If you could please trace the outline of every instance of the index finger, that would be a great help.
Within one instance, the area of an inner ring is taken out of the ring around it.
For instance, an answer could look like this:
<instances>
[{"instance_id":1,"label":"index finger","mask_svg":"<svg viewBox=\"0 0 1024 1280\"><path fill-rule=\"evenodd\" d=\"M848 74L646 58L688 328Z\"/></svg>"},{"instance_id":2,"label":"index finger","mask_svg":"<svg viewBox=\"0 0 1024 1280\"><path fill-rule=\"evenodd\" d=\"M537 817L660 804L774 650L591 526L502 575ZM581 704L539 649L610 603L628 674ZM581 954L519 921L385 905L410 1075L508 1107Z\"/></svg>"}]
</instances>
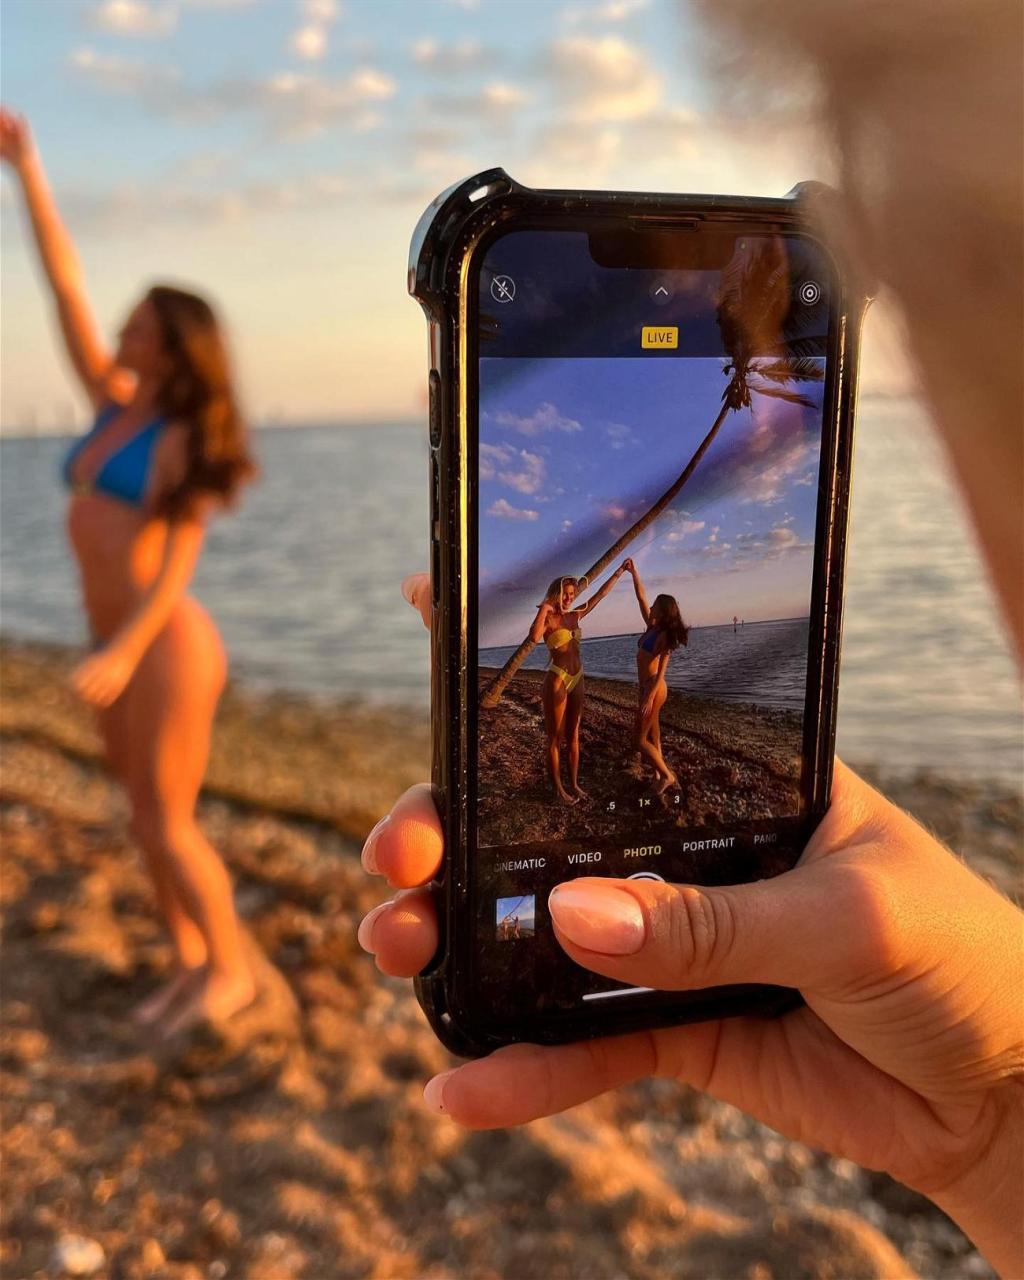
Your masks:
<instances>
[{"instance_id":1,"label":"index finger","mask_svg":"<svg viewBox=\"0 0 1024 1280\"><path fill-rule=\"evenodd\" d=\"M428 883L438 872L443 858L444 846L442 827L429 784L419 784L406 791L398 800L391 811L371 832L364 846L362 858L365 869L373 874L382 874L394 887L409 888Z\"/></svg>"},{"instance_id":2,"label":"index finger","mask_svg":"<svg viewBox=\"0 0 1024 1280\"><path fill-rule=\"evenodd\" d=\"M426 573L418 573L407 576L402 582L401 589L403 596L410 605L419 611L425 627L430 629L431 623L431 586L430 575Z\"/></svg>"}]
</instances>

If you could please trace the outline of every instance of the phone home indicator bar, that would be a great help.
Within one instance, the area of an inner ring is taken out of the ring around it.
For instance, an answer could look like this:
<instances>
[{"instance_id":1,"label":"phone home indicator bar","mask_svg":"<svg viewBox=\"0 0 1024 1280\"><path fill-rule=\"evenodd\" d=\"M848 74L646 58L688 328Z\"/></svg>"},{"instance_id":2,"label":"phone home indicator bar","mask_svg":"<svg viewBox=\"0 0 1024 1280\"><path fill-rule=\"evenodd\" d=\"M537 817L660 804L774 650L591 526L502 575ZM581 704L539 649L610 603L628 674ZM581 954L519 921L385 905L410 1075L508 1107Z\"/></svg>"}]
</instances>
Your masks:
<instances>
[{"instance_id":1,"label":"phone home indicator bar","mask_svg":"<svg viewBox=\"0 0 1024 1280\"><path fill-rule=\"evenodd\" d=\"M631 995L641 993L648 993L657 989L642 986L640 987L621 988L602 992L589 993L582 996L583 1001L592 1001Z\"/></svg>"}]
</instances>

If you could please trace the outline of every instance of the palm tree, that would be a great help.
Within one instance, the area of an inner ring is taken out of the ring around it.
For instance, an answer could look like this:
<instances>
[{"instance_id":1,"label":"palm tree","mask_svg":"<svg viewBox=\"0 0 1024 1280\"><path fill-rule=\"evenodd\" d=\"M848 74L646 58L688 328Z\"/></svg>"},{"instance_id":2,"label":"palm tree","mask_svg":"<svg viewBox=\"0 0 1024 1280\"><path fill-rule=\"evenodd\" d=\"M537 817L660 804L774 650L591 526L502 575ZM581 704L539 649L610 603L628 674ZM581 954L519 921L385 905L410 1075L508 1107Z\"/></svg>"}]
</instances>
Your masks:
<instances>
[{"instance_id":1,"label":"palm tree","mask_svg":"<svg viewBox=\"0 0 1024 1280\"><path fill-rule=\"evenodd\" d=\"M722 405L714 422L680 474L646 512L581 576L590 586L622 551L662 513L684 488L730 413L751 406L753 393L813 408L816 402L792 389L793 382L820 381L824 374L819 360L794 351L779 338L791 301L788 258L780 237L763 237L741 242L722 275L722 287L716 315L728 361L722 370L729 379L722 396ZM481 701L485 707L495 707L512 678L535 645L528 635L485 691Z\"/></svg>"}]
</instances>

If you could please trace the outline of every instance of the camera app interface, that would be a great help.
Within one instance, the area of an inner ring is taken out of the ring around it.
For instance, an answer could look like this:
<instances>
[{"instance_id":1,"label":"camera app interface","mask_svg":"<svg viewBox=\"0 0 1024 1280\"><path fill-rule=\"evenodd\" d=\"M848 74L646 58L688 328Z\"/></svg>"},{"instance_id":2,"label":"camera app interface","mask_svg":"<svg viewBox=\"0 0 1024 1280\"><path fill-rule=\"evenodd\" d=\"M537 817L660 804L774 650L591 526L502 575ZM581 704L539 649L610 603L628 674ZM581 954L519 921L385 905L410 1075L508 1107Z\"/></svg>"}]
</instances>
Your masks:
<instances>
[{"instance_id":1,"label":"camera app interface","mask_svg":"<svg viewBox=\"0 0 1024 1280\"><path fill-rule=\"evenodd\" d=\"M477 709L476 866L482 947L504 971L512 952L542 969L551 937L545 918L546 893L558 881L580 873L725 883L773 874L792 864L802 811L802 776L831 271L823 251L803 237L731 232L662 234L668 253L631 251L585 232L515 231L493 242L482 263L478 294ZM581 973L576 998L597 998L613 984Z\"/></svg>"}]
</instances>

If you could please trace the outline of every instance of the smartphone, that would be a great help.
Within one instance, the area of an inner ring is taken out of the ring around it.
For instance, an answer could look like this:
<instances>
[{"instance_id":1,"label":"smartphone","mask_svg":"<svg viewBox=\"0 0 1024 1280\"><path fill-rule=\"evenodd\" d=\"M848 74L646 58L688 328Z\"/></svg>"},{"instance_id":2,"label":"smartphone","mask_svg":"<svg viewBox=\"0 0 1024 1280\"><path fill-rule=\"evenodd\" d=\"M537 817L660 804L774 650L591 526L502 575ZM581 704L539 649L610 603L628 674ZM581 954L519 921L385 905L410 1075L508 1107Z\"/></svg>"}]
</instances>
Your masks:
<instances>
[{"instance_id":1,"label":"smartphone","mask_svg":"<svg viewBox=\"0 0 1024 1280\"><path fill-rule=\"evenodd\" d=\"M433 789L446 840L445 868L433 886L441 932L437 953L416 984L418 998L440 1039L457 1054L477 1055L514 1041L553 1043L732 1014L777 1014L800 1002L797 992L765 984L682 993L627 987L580 968L558 947L546 907L551 888L573 876L636 877L699 884L741 883L791 869L830 802L858 339L866 299L844 282L833 256L807 225L808 184L781 199L531 190L494 168L457 184L434 199L412 237L408 287L428 316Z\"/></svg>"}]
</instances>

